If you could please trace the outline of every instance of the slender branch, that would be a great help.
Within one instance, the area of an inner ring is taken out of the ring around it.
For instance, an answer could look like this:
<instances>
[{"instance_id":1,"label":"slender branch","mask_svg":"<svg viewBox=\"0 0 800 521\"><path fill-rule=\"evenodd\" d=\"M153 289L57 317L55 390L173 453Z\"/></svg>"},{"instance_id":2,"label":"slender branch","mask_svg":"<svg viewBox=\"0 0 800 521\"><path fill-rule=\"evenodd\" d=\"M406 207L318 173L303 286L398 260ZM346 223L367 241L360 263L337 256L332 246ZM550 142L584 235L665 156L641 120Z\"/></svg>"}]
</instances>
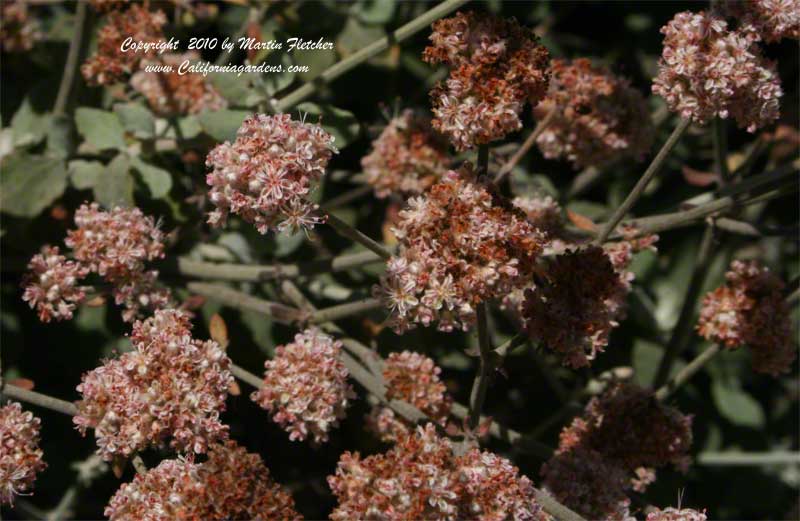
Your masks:
<instances>
[{"instance_id":1,"label":"slender branch","mask_svg":"<svg viewBox=\"0 0 800 521\"><path fill-rule=\"evenodd\" d=\"M5 383L2 388L2 394L11 398L29 403L70 416L74 416L78 411L77 407L72 403L67 401L45 395L37 392L24 389L11 384Z\"/></svg>"},{"instance_id":2,"label":"slender branch","mask_svg":"<svg viewBox=\"0 0 800 521\"><path fill-rule=\"evenodd\" d=\"M257 389L263 385L263 380L256 375L239 366L235 364L230 364L230 370L233 376Z\"/></svg>"},{"instance_id":3,"label":"slender branch","mask_svg":"<svg viewBox=\"0 0 800 521\"><path fill-rule=\"evenodd\" d=\"M143 474L147 473L147 467L143 460L139 454L135 454L132 459L132 464L135 470L139 474Z\"/></svg>"},{"instance_id":4,"label":"slender branch","mask_svg":"<svg viewBox=\"0 0 800 521\"><path fill-rule=\"evenodd\" d=\"M574 199L579 195L583 193L595 184L607 170L606 168L599 168L595 166L590 166L583 170L574 178L567 191L566 196L566 200Z\"/></svg>"},{"instance_id":5,"label":"slender branch","mask_svg":"<svg viewBox=\"0 0 800 521\"><path fill-rule=\"evenodd\" d=\"M88 11L89 7L87 2L77 2L75 18L75 27L72 35L64 69L53 110L54 116L60 116L65 114L73 91L74 81L77 75L82 55L87 45L87 29Z\"/></svg>"},{"instance_id":6,"label":"slender branch","mask_svg":"<svg viewBox=\"0 0 800 521\"><path fill-rule=\"evenodd\" d=\"M249 265L200 261L185 257L178 257L177 262L177 270L181 275L206 279L236 281L248 281L255 282L275 279L292 278L307 275L344 271L384 260L373 251L359 251L361 252L340 255L330 258L295 264Z\"/></svg>"},{"instance_id":7,"label":"slender branch","mask_svg":"<svg viewBox=\"0 0 800 521\"><path fill-rule=\"evenodd\" d=\"M540 489L535 489L535 496L537 501L547 513L553 516L559 521L586 521L584 518L575 512L557 501L549 494L547 492Z\"/></svg>"},{"instance_id":8,"label":"slender branch","mask_svg":"<svg viewBox=\"0 0 800 521\"><path fill-rule=\"evenodd\" d=\"M716 173L719 177L720 186L725 187L732 179L727 163L727 145L726 122L718 117L713 120L713 144L715 164L715 169Z\"/></svg>"},{"instance_id":9,"label":"slender branch","mask_svg":"<svg viewBox=\"0 0 800 521\"><path fill-rule=\"evenodd\" d=\"M434 21L448 14L464 4L468 0L446 0L413 20L402 26L387 36L377 40L328 68L313 80L300 87L272 104L277 112L283 112L312 95L318 90L320 86L329 83L335 79L388 48L392 43L400 43L427 27Z\"/></svg>"},{"instance_id":10,"label":"slender branch","mask_svg":"<svg viewBox=\"0 0 800 521\"><path fill-rule=\"evenodd\" d=\"M372 251L384 259L390 259L391 253L380 244L346 223L334 215L329 213L327 217L326 223L332 227L339 235L354 241Z\"/></svg>"},{"instance_id":11,"label":"slender branch","mask_svg":"<svg viewBox=\"0 0 800 521\"><path fill-rule=\"evenodd\" d=\"M506 163L501 168L498 172L494 180L494 184L499 184L515 167L534 145L536 140L546 128L555 116L557 112L557 107L554 107L547 113L543 119L539 121L537 125L520 147Z\"/></svg>"},{"instance_id":12,"label":"slender branch","mask_svg":"<svg viewBox=\"0 0 800 521\"><path fill-rule=\"evenodd\" d=\"M697 464L709 466L751 466L774 465L795 465L800 464L800 452L783 451L767 452L717 452L709 451L707 452L701 452L696 459Z\"/></svg>"},{"instance_id":13,"label":"slender branch","mask_svg":"<svg viewBox=\"0 0 800 521\"><path fill-rule=\"evenodd\" d=\"M720 352L720 346L714 343L688 364L663 386L656 391L655 398L660 401L664 401L668 397L696 374L704 365Z\"/></svg>"},{"instance_id":14,"label":"slender branch","mask_svg":"<svg viewBox=\"0 0 800 521\"><path fill-rule=\"evenodd\" d=\"M611 233L639 198L651 181L660 171L666 162L668 156L690 124L690 120L682 119L678 124L639 180L636 184L620 207L616 210L612 216L604 225L596 241L597 244L603 244L608 238Z\"/></svg>"},{"instance_id":15,"label":"slender branch","mask_svg":"<svg viewBox=\"0 0 800 521\"><path fill-rule=\"evenodd\" d=\"M308 322L311 324L317 324L336 320L376 309L382 308L383 304L381 300L376 298L367 298L358 301L346 303L322 309L312 313Z\"/></svg>"},{"instance_id":16,"label":"slender branch","mask_svg":"<svg viewBox=\"0 0 800 521\"><path fill-rule=\"evenodd\" d=\"M370 184L362 184L339 195L321 204L321 208L325 211L330 211L345 205L369 193L374 189Z\"/></svg>"},{"instance_id":17,"label":"slender branch","mask_svg":"<svg viewBox=\"0 0 800 521\"><path fill-rule=\"evenodd\" d=\"M472 432L478 427L483 406L493 373L494 369L492 359L492 351L491 342L489 336L486 303L480 303L477 307L477 321L480 356L479 370L474 380L470 396L470 407L468 419L468 427Z\"/></svg>"},{"instance_id":18,"label":"slender branch","mask_svg":"<svg viewBox=\"0 0 800 521\"><path fill-rule=\"evenodd\" d=\"M277 303L264 300L220 284L197 282L190 282L186 288L192 293L204 296L211 299L219 301L226 305L238 309L255 311L271 317L276 322L289 325L304 321L308 316L300 310Z\"/></svg>"},{"instance_id":19,"label":"slender branch","mask_svg":"<svg viewBox=\"0 0 800 521\"><path fill-rule=\"evenodd\" d=\"M692 337L694 321L692 320L697 303L697 298L702 288L713 255L712 248L715 241L714 227L709 224L704 231L700 246L695 259L694 269L686 292L680 313L672 334L658 368L653 384L653 388L659 388L666 382L675 360L684 350Z\"/></svg>"},{"instance_id":20,"label":"slender branch","mask_svg":"<svg viewBox=\"0 0 800 521\"><path fill-rule=\"evenodd\" d=\"M777 228L760 226L752 223L737 220L725 217L714 219L714 225L721 230L727 231L732 233L754 237L779 236L784 236L797 237L798 233L798 225Z\"/></svg>"}]
</instances>

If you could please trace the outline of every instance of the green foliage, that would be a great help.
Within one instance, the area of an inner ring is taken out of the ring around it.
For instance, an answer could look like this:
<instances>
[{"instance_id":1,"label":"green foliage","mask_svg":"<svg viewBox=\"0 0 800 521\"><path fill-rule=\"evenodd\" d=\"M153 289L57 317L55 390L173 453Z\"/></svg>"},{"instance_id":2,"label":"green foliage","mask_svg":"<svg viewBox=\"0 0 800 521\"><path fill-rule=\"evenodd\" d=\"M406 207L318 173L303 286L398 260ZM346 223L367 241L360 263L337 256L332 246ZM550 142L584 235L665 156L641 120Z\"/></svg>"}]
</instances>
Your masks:
<instances>
[{"instance_id":1,"label":"green foliage","mask_svg":"<svg viewBox=\"0 0 800 521\"><path fill-rule=\"evenodd\" d=\"M93 108L82 107L76 110L75 120L78 131L90 145L99 150L113 149L122 150L126 147L124 135L124 129L119 116L115 113Z\"/></svg>"},{"instance_id":2,"label":"green foliage","mask_svg":"<svg viewBox=\"0 0 800 521\"><path fill-rule=\"evenodd\" d=\"M63 159L31 154L23 152L19 152L6 157L0 164L0 210L11 215L19 217L35 217L45 209L63 193L67 183L67 169Z\"/></svg>"}]
</instances>

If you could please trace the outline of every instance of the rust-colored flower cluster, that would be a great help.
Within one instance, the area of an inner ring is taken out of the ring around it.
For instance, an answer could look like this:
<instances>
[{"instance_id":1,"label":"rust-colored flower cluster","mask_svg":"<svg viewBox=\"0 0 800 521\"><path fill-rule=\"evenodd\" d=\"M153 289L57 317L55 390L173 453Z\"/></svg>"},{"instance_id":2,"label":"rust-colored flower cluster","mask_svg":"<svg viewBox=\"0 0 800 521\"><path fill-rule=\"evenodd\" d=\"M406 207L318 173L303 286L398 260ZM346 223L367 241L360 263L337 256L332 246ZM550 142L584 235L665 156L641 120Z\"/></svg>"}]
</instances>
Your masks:
<instances>
[{"instance_id":1,"label":"rust-colored flower cluster","mask_svg":"<svg viewBox=\"0 0 800 521\"><path fill-rule=\"evenodd\" d=\"M234 144L227 142L216 147L207 155L206 166L212 168L206 179L210 188L209 199L218 208L209 215L208 223L222 226L230 213L239 215L246 221L254 224L260 233L309 228L320 222L321 218L315 214L317 206L305 198L323 175L328 162L337 149L333 145L334 138L319 125L296 121L286 114L273 116L258 114L247 118L239 129Z\"/></svg>"},{"instance_id":2,"label":"rust-colored flower cluster","mask_svg":"<svg viewBox=\"0 0 800 521\"><path fill-rule=\"evenodd\" d=\"M316 328L311 328L296 335L293 342L276 347L274 359L265 361L266 368L263 386L250 397L260 405L272 413L272 419L290 433L290 439L302 441L309 437L314 445L328 442L328 432L345 417L349 401L356 396L347 379L349 373L340 358L342 343Z\"/></svg>"},{"instance_id":3,"label":"rust-colored flower cluster","mask_svg":"<svg viewBox=\"0 0 800 521\"><path fill-rule=\"evenodd\" d=\"M109 211L101 210L97 203L82 205L75 213L75 229L70 230L64 242L71 250L73 261L62 255L57 247L45 246L40 253L32 258L23 284L25 288L23 299L36 308L42 321L71 319L76 306L84 300L91 286L79 286L78 281L93 273L103 277L112 287L111 291L117 304L124 307L122 315L125 321L131 322L145 310L163 309L172 305L171 291L158 283L158 271L146 269L146 263L163 257L165 236L153 218L145 215L137 208L116 207Z\"/></svg>"},{"instance_id":4,"label":"rust-colored flower cluster","mask_svg":"<svg viewBox=\"0 0 800 521\"><path fill-rule=\"evenodd\" d=\"M130 82L131 86L145 97L150 107L155 114L166 117L179 115L194 114L204 111L214 111L223 109L227 107L227 101L223 98L206 78L199 74L178 74L178 67L185 61L196 61L199 57L198 53L190 52L185 54L167 53L160 56L158 62L151 59L143 60L142 64L161 64L173 67L173 72L148 72L142 69L132 75Z\"/></svg>"},{"instance_id":5,"label":"rust-colored flower cluster","mask_svg":"<svg viewBox=\"0 0 800 521\"><path fill-rule=\"evenodd\" d=\"M387 399L391 400L395 399L404 401L413 405L423 412L427 417L441 426L445 427L453 399L447 393L446 387L439 377L441 370L431 358L411 351L404 351L399 353L392 353L387 357L383 371ZM414 427L412 423L397 415L387 406L376 404L367 419L367 426L384 441L393 442L412 433Z\"/></svg>"},{"instance_id":6,"label":"rust-colored flower cluster","mask_svg":"<svg viewBox=\"0 0 800 521\"><path fill-rule=\"evenodd\" d=\"M167 23L166 15L161 11L150 11L144 6L134 3L124 10L111 10L108 15L106 24L97 32L97 51L81 67L82 74L90 85L108 85L119 82L138 70L143 59L154 54L156 49L130 50L123 52L120 47L126 38L131 37L134 42L154 45L164 38L162 27Z\"/></svg>"},{"instance_id":7,"label":"rust-colored flower cluster","mask_svg":"<svg viewBox=\"0 0 800 521\"><path fill-rule=\"evenodd\" d=\"M381 280L381 292L392 313L390 324L400 333L421 324L427 326L436 321L439 330L469 329L474 322L477 304L492 299L500 299L515 288L524 286L531 279L537 258L545 241L545 235L526 219L523 213L492 194L474 178L471 171L463 169L459 172L451 171L425 195L409 199L406 209L400 212L400 222L393 231L400 243L399 253L388 261L386 274Z\"/></svg>"},{"instance_id":8,"label":"rust-colored flower cluster","mask_svg":"<svg viewBox=\"0 0 800 521\"><path fill-rule=\"evenodd\" d=\"M169 445L177 450L200 453L205 452L210 444L227 438L227 427L220 422L219 415L225 408L225 400L233 378L229 371L230 361L225 352L216 342L195 340L191 335L191 325L187 314L174 310L161 310L145 321L138 321L133 325L132 350L83 375L78 391L82 396L74 422L83 435L90 428L94 429L100 455L108 462L116 457L127 457L149 446L163 446L171 438Z\"/></svg>"},{"instance_id":9,"label":"rust-colored flower cluster","mask_svg":"<svg viewBox=\"0 0 800 521\"><path fill-rule=\"evenodd\" d=\"M0 504L6 504L13 505L14 496L21 494L28 494L33 488L37 474L46 468L46 464L42 459L43 453L39 446L39 439L40 419L36 417L30 412L24 411L19 403L12 402L0 408Z\"/></svg>"},{"instance_id":10,"label":"rust-colored flower cluster","mask_svg":"<svg viewBox=\"0 0 800 521\"><path fill-rule=\"evenodd\" d=\"M132 483L123 484L107 505L104 514L113 521L154 521L232 519L265 520L300 520L290 493L273 481L267 468L258 455L249 453L231 440L224 444L214 445L209 448L207 461L196 463L193 456L162 461L159 465L143 474L137 474Z\"/></svg>"},{"instance_id":11,"label":"rust-colored flower cluster","mask_svg":"<svg viewBox=\"0 0 800 521\"><path fill-rule=\"evenodd\" d=\"M37 40L41 39L42 35L38 21L29 14L27 2L20 0L4 0L0 5L0 48L4 52L17 53L31 50Z\"/></svg>"},{"instance_id":12,"label":"rust-colored flower cluster","mask_svg":"<svg viewBox=\"0 0 800 521\"><path fill-rule=\"evenodd\" d=\"M652 512L648 513L646 521L706 521L707 517L705 511L701 512L691 509L683 509L671 507L664 509L658 509Z\"/></svg>"},{"instance_id":13,"label":"rust-colored flower cluster","mask_svg":"<svg viewBox=\"0 0 800 521\"><path fill-rule=\"evenodd\" d=\"M561 432L559 446L554 456L542 469L545 485L559 501L592 518L623 518L620 513L627 511L628 503L626 492L631 489L641 492L655 479L655 467L673 465L682 471L688 467L692 439L691 426L692 418L682 414L676 409L662 405L655 398L652 392L631 384L614 383L599 397L595 397L587 404L583 416L573 420L572 424Z\"/></svg>"},{"instance_id":14,"label":"rust-colored flower cluster","mask_svg":"<svg viewBox=\"0 0 800 521\"><path fill-rule=\"evenodd\" d=\"M576 169L607 164L612 161L626 157L641 159L649 150L653 141L654 129L644 97L625 79L614 75L606 68L592 65L590 60L582 58L571 61L553 60L551 68L551 86L546 98L533 109L536 117L541 119L554 110L553 116L536 141L545 158L562 158L571 162Z\"/></svg>"},{"instance_id":15,"label":"rust-colored flower cluster","mask_svg":"<svg viewBox=\"0 0 800 521\"><path fill-rule=\"evenodd\" d=\"M659 74L653 81L652 92L664 98L670 110L698 123L703 124L716 117L724 118L733 117L739 126L751 132L779 118L779 98L783 95L775 65L763 57L757 43L759 35L746 27L731 31L723 18L707 12L692 13L687 11L678 14L660 31L665 35L662 56L659 62Z\"/></svg>"},{"instance_id":16,"label":"rust-colored flower cluster","mask_svg":"<svg viewBox=\"0 0 800 521\"><path fill-rule=\"evenodd\" d=\"M329 477L328 482L339 503L329 518L335 521L362 519L404 520L409 519L441 519L446 520L469 519L502 520L507 519L544 521L545 515L535 500L533 484L505 458L474 448L459 456L455 454L451 441L438 437L433 424L418 428L414 434L404 437L387 452L362 459L358 453L345 452L340 458L335 475Z\"/></svg>"},{"instance_id":17,"label":"rust-colored flower cluster","mask_svg":"<svg viewBox=\"0 0 800 521\"><path fill-rule=\"evenodd\" d=\"M540 43L532 30L520 26L516 20L499 18L486 13L460 12L452 17L435 21L430 39L432 44L424 50L423 59L430 63L446 63L451 70L447 80L437 85L431 92L434 116L433 127L448 136L457 150L464 150L499 139L521 128L520 114L525 104L536 105L544 96L548 87L549 52Z\"/></svg>"},{"instance_id":18,"label":"rust-colored flower cluster","mask_svg":"<svg viewBox=\"0 0 800 521\"><path fill-rule=\"evenodd\" d=\"M793 336L789 307L783 295L784 283L767 268L754 261L742 261L734 260L726 274L726 283L708 294L704 298L697 329L700 335L729 349L735 349L747 344L752 352L752 365L754 371L775 376L789 372L796 357L797 346Z\"/></svg>"},{"instance_id":19,"label":"rust-colored flower cluster","mask_svg":"<svg viewBox=\"0 0 800 521\"><path fill-rule=\"evenodd\" d=\"M384 198L394 194L404 197L422 193L438 180L448 169L447 143L440 136L431 130L430 120L410 110L404 110L400 115L392 119L376 140L372 144L372 151L360 161L368 183L373 186L377 197Z\"/></svg>"},{"instance_id":20,"label":"rust-colored flower cluster","mask_svg":"<svg viewBox=\"0 0 800 521\"><path fill-rule=\"evenodd\" d=\"M754 29L763 40L770 43L779 41L785 38L800 39L800 1L796 0L729 0L724 3L727 13L738 18L742 27Z\"/></svg>"},{"instance_id":21,"label":"rust-colored flower cluster","mask_svg":"<svg viewBox=\"0 0 800 521\"><path fill-rule=\"evenodd\" d=\"M617 325L616 306L609 305L617 295L627 293L609 257L601 247L592 246L587 248L572 250L548 260L546 268L533 287L526 291L522 311L525 329L531 337L562 356L564 364L576 368L587 366L607 344L611 329Z\"/></svg>"}]
</instances>

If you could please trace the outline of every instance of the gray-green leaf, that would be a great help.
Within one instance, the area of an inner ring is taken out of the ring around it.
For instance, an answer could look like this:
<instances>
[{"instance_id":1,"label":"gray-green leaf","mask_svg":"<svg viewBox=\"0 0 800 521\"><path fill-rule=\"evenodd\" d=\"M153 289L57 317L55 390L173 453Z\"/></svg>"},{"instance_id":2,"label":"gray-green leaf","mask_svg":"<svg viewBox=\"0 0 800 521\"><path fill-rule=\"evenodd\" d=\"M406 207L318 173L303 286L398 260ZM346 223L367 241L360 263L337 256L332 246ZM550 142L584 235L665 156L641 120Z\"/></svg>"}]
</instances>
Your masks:
<instances>
[{"instance_id":1,"label":"gray-green leaf","mask_svg":"<svg viewBox=\"0 0 800 521\"><path fill-rule=\"evenodd\" d=\"M163 169L150 164L137 157L131 157L131 165L140 173L144 182L147 186L153 198L162 198L168 194L172 186L172 178L169 172Z\"/></svg>"},{"instance_id":2,"label":"gray-green leaf","mask_svg":"<svg viewBox=\"0 0 800 521\"><path fill-rule=\"evenodd\" d=\"M114 113L97 109L96 108L77 108L75 118L77 127L79 132L85 139L89 143L100 150L109 149L116 149L121 150L125 148L124 129L119 117Z\"/></svg>"},{"instance_id":3,"label":"gray-green leaf","mask_svg":"<svg viewBox=\"0 0 800 521\"><path fill-rule=\"evenodd\" d=\"M152 113L146 108L140 104L136 103L119 103L114 106L114 112L119 118L124 129L139 138L152 138L155 134L155 120Z\"/></svg>"},{"instance_id":4,"label":"gray-green leaf","mask_svg":"<svg viewBox=\"0 0 800 521\"><path fill-rule=\"evenodd\" d=\"M105 173L98 177L94 187L94 193L96 201L107 208L111 208L115 206L133 206L133 196L134 182L133 178L130 174L130 166L129 161L125 155L119 154L108 165Z\"/></svg>"},{"instance_id":5,"label":"gray-green leaf","mask_svg":"<svg viewBox=\"0 0 800 521\"><path fill-rule=\"evenodd\" d=\"M245 111L223 110L211 112L203 112L197 116L199 122L204 131L216 140L221 142L234 140L236 136L237 131L246 117L250 115L250 112Z\"/></svg>"},{"instance_id":6,"label":"gray-green leaf","mask_svg":"<svg viewBox=\"0 0 800 521\"><path fill-rule=\"evenodd\" d=\"M11 215L22 217L35 217L60 196L66 188L67 179L67 172L65 163L63 159L23 153L6 156L0 165L0 210Z\"/></svg>"},{"instance_id":7,"label":"gray-green leaf","mask_svg":"<svg viewBox=\"0 0 800 521\"><path fill-rule=\"evenodd\" d=\"M105 166L101 163L96 161L74 160L69 162L68 169L71 182L74 187L81 190L93 188L98 180L105 173Z\"/></svg>"},{"instance_id":8,"label":"gray-green leaf","mask_svg":"<svg viewBox=\"0 0 800 521\"><path fill-rule=\"evenodd\" d=\"M765 417L763 409L759 402L758 402L737 385L733 384L726 385L724 382L718 380L713 382L711 390L713 399L719 412L726 418L733 423L739 425L756 428L762 427L765 421Z\"/></svg>"}]
</instances>

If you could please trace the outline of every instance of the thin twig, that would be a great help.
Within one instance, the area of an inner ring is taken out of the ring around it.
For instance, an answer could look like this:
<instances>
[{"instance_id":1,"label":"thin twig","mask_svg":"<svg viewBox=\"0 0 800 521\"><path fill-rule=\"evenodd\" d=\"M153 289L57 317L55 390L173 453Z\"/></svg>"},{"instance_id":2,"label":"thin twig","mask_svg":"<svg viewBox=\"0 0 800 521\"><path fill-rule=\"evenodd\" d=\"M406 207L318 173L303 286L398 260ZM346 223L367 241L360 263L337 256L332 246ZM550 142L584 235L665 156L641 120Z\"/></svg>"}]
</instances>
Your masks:
<instances>
[{"instance_id":1,"label":"thin twig","mask_svg":"<svg viewBox=\"0 0 800 521\"><path fill-rule=\"evenodd\" d=\"M713 144L715 164L715 171L719 178L720 186L725 187L732 181L729 169L727 163L727 144L726 121L718 117L713 120Z\"/></svg>"},{"instance_id":2,"label":"thin twig","mask_svg":"<svg viewBox=\"0 0 800 521\"><path fill-rule=\"evenodd\" d=\"M796 465L800 464L800 452L785 451L765 452L717 452L709 451L700 453L695 460L697 464L709 466L756 466L779 465Z\"/></svg>"},{"instance_id":3,"label":"thin twig","mask_svg":"<svg viewBox=\"0 0 800 521\"><path fill-rule=\"evenodd\" d=\"M347 191L331 199L320 205L321 209L325 211L330 211L345 205L369 193L374 189L370 184L363 184Z\"/></svg>"},{"instance_id":4,"label":"thin twig","mask_svg":"<svg viewBox=\"0 0 800 521\"><path fill-rule=\"evenodd\" d=\"M327 214L326 223L335 231L340 235L360 244L378 255L384 259L390 259L391 253L380 244L353 227L349 225L331 213Z\"/></svg>"},{"instance_id":5,"label":"thin twig","mask_svg":"<svg viewBox=\"0 0 800 521\"><path fill-rule=\"evenodd\" d=\"M539 121L537 125L520 147L506 163L501 167L494 180L494 184L499 184L515 167L534 145L536 140L546 128L555 116L557 112L557 108L555 107L547 113L543 119Z\"/></svg>"},{"instance_id":6,"label":"thin twig","mask_svg":"<svg viewBox=\"0 0 800 521\"><path fill-rule=\"evenodd\" d=\"M239 366L235 364L230 364L230 370L234 377L235 377L257 389L263 385L263 380L256 375Z\"/></svg>"},{"instance_id":7,"label":"thin twig","mask_svg":"<svg viewBox=\"0 0 800 521\"><path fill-rule=\"evenodd\" d=\"M315 311L311 315L308 321L311 324L316 324L333 321L359 314L364 312L382 308L384 303L379 299L375 298L368 298L357 301L345 303Z\"/></svg>"},{"instance_id":8,"label":"thin twig","mask_svg":"<svg viewBox=\"0 0 800 521\"><path fill-rule=\"evenodd\" d=\"M678 124L639 180L624 201L611 217L604 225L596 241L597 244L603 244L608 238L611 233L639 198L651 181L660 171L666 162L668 156L690 124L690 120L685 119L681 119Z\"/></svg>"},{"instance_id":9,"label":"thin twig","mask_svg":"<svg viewBox=\"0 0 800 521\"><path fill-rule=\"evenodd\" d=\"M290 325L302 322L307 318L307 314L298 309L289 307L279 303L264 300L220 284L216 284L200 282L191 282L186 286L190 292L221 302L226 305L238 309L255 311L271 317L275 322Z\"/></svg>"},{"instance_id":10,"label":"thin twig","mask_svg":"<svg viewBox=\"0 0 800 521\"><path fill-rule=\"evenodd\" d=\"M720 346L717 344L713 344L704 351L682 369L671 379L664 385L656 391L655 398L660 401L663 401L690 379L696 373L710 360L720 352Z\"/></svg>"},{"instance_id":11,"label":"thin twig","mask_svg":"<svg viewBox=\"0 0 800 521\"><path fill-rule=\"evenodd\" d=\"M295 278L301 276L344 271L384 260L373 251L361 251L356 253L344 254L333 257L295 264L249 265L229 263L220 263L194 260L188 257L177 257L177 271L182 275L205 279L235 281L247 281L254 282L286 278Z\"/></svg>"},{"instance_id":12,"label":"thin twig","mask_svg":"<svg viewBox=\"0 0 800 521\"><path fill-rule=\"evenodd\" d=\"M492 358L492 349L489 337L486 303L480 303L477 307L477 321L480 355L479 368L474 380L470 396L470 406L469 415L467 420L470 431L474 431L478 427L483 406L489 385L493 375L494 368Z\"/></svg>"},{"instance_id":13,"label":"thin twig","mask_svg":"<svg viewBox=\"0 0 800 521\"><path fill-rule=\"evenodd\" d=\"M70 416L74 416L79 411L73 403L69 402L33 391L27 390L7 383L2 386L2 394L11 398L29 403Z\"/></svg>"},{"instance_id":14,"label":"thin twig","mask_svg":"<svg viewBox=\"0 0 800 521\"><path fill-rule=\"evenodd\" d=\"M53 115L57 117L66 113L69 103L78 71L82 55L86 49L88 41L86 28L89 15L88 12L89 7L88 2L78 2L76 9L74 30L72 35L64 69L53 110Z\"/></svg>"},{"instance_id":15,"label":"thin twig","mask_svg":"<svg viewBox=\"0 0 800 521\"><path fill-rule=\"evenodd\" d=\"M687 289L679 316L658 368L653 384L653 388L659 388L664 384L669 376L674 362L687 346L692 336L694 321L692 320L697 303L697 298L702 288L713 255L712 248L715 241L715 233L713 225L708 225L704 231L700 246L696 255L693 272Z\"/></svg>"},{"instance_id":16,"label":"thin twig","mask_svg":"<svg viewBox=\"0 0 800 521\"><path fill-rule=\"evenodd\" d=\"M535 489L535 496L537 501L547 513L553 516L559 521L586 521L584 518L572 510L560 503L545 491L539 489Z\"/></svg>"},{"instance_id":17,"label":"thin twig","mask_svg":"<svg viewBox=\"0 0 800 521\"><path fill-rule=\"evenodd\" d=\"M321 85L325 85L388 48L392 43L400 43L420 31L429 27L432 22L448 14L464 4L468 0L448 0L438 5L384 37L364 47L323 71L320 75L273 103L276 112L283 112L312 95L318 90Z\"/></svg>"}]
</instances>

